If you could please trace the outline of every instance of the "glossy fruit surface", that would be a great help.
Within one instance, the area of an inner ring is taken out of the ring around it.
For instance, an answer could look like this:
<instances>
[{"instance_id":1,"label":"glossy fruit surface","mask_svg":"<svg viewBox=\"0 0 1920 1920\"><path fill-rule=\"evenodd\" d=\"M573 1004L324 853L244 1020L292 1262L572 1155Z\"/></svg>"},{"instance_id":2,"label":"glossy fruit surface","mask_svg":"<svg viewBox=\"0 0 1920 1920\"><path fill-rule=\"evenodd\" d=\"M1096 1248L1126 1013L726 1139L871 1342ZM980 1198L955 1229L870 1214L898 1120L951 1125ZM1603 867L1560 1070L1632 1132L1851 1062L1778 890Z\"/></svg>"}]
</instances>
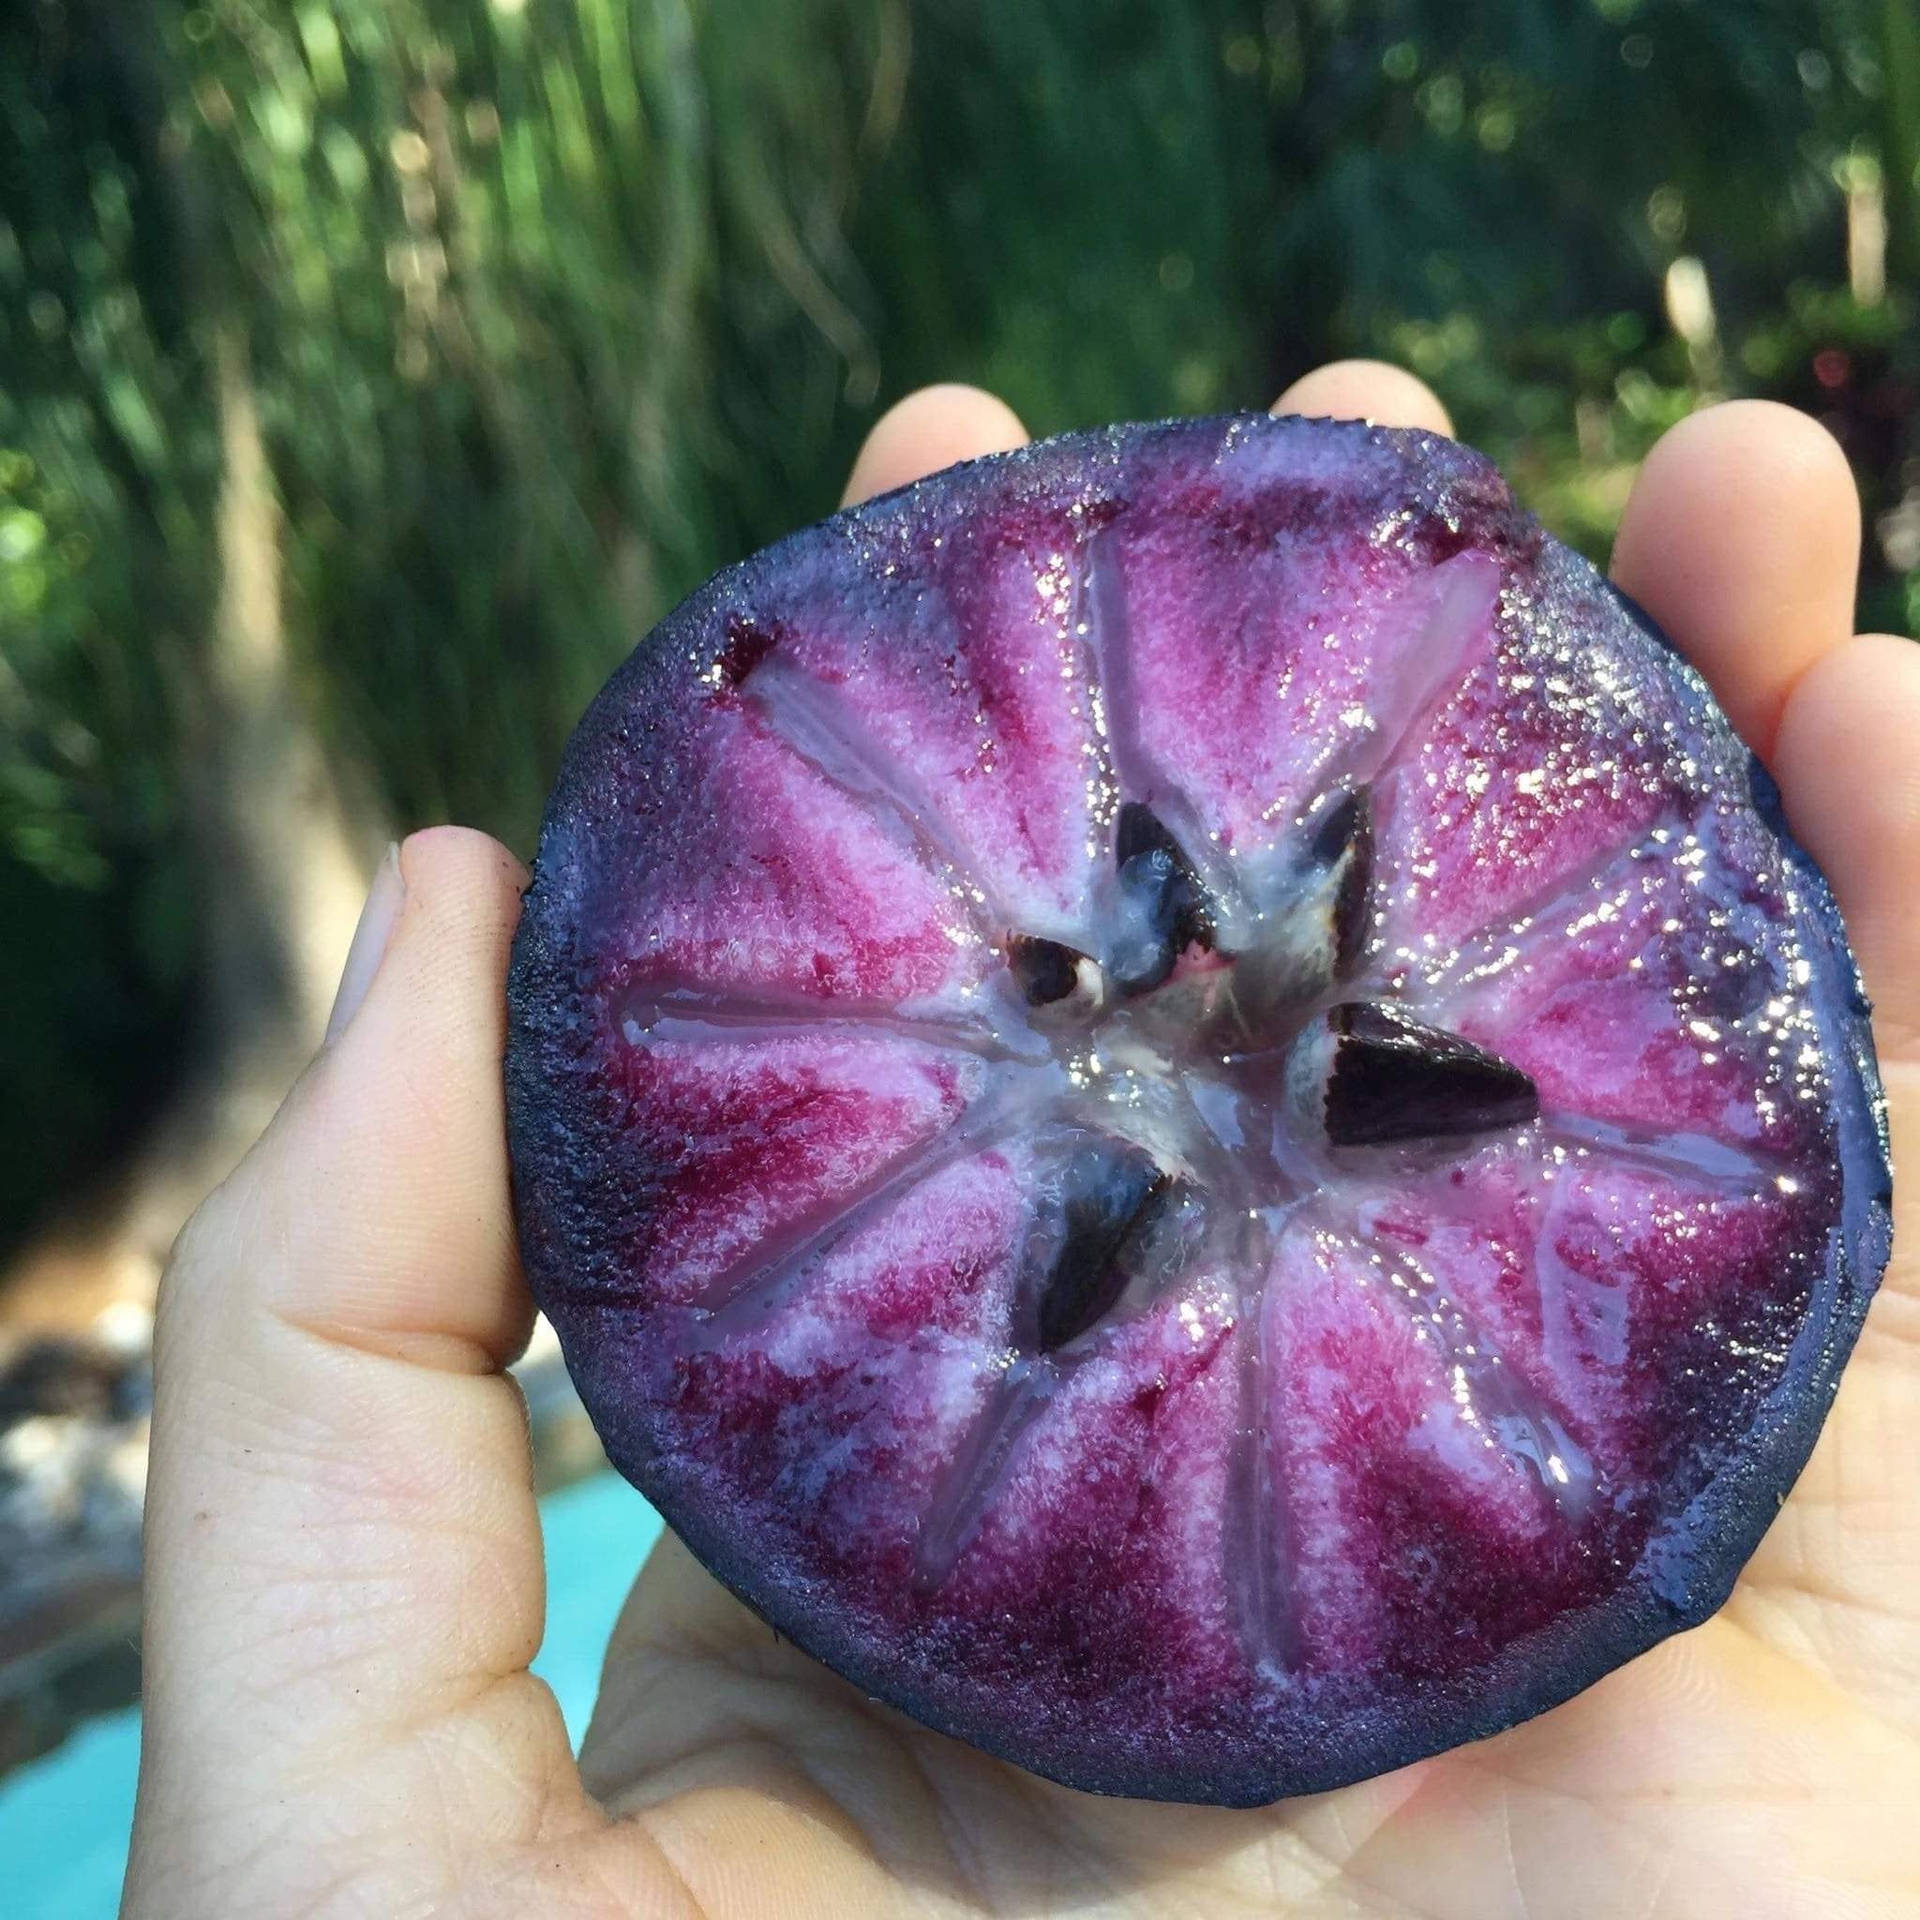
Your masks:
<instances>
[{"instance_id":1,"label":"glossy fruit surface","mask_svg":"<svg viewBox=\"0 0 1920 1920\"><path fill-rule=\"evenodd\" d=\"M1423 434L1258 416L1077 434L955 469L807 530L718 576L649 636L582 721L551 803L510 980L509 1120L524 1261L610 1454L712 1570L789 1638L917 1718L1071 1785L1150 1797L1249 1804L1356 1779L1526 1718L1718 1605L1806 1458L1888 1250L1888 1184L1880 1096L1857 978L1824 882L1784 833L1774 792L1688 667L1583 561L1547 538L1478 455Z\"/></svg>"}]
</instances>

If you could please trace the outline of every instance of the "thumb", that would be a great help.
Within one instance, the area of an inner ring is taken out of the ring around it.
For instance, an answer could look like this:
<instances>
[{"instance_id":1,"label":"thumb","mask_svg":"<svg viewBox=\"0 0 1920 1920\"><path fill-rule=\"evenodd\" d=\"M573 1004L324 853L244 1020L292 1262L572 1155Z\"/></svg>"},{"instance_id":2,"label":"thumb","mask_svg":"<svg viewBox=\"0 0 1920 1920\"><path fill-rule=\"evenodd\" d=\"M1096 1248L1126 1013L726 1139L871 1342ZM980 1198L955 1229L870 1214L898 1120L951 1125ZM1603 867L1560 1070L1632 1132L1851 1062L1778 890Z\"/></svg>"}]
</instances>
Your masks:
<instances>
[{"instance_id":1,"label":"thumb","mask_svg":"<svg viewBox=\"0 0 1920 1920\"><path fill-rule=\"evenodd\" d=\"M184 1231L159 1300L144 1626L145 1739L127 1907L132 1914L293 1912L347 1886L351 1910L397 1912L431 1905L480 1850L520 1846L599 1819L580 1790L557 1707L527 1669L543 1632L543 1573L522 1401L501 1369L524 1341L532 1314L513 1248L501 1106L504 977L525 870L485 836L445 828L413 837L381 869L350 961L333 1035L258 1145Z\"/></svg>"}]
</instances>

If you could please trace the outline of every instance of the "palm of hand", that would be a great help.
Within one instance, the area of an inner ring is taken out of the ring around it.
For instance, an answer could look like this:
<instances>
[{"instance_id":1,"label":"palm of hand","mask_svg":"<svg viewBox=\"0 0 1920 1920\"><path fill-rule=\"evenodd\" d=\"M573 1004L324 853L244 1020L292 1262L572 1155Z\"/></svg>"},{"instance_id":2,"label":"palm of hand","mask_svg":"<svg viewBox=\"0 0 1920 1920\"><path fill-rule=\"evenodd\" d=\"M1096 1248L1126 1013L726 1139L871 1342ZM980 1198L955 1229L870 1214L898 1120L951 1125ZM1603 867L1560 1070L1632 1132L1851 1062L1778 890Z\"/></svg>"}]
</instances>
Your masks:
<instances>
[{"instance_id":1,"label":"palm of hand","mask_svg":"<svg viewBox=\"0 0 1920 1920\"><path fill-rule=\"evenodd\" d=\"M150 1541L147 1747L127 1907L129 1914L1091 1914L1471 1917L1906 1914L1920 1906L1920 1851L1907 1831L1920 1777L1920 1275L1897 1251L1815 1459L1723 1614L1540 1719L1486 1742L1336 1793L1248 1814L1101 1800L1044 1784L874 1706L768 1631L668 1540L645 1570L611 1646L599 1711L577 1770L549 1695L525 1672L541 1627L538 1535L516 1402L498 1372L529 1311L512 1259L498 1119L499 985L518 896L511 862L477 836L429 835L407 846L405 904L367 1001L250 1158L184 1236L163 1302ZM1627 516L1615 570L1686 645L1781 779L1795 824L1830 871L1881 1009L1880 1046L1899 1151L1920 1108L1920 984L1902 914L1920 867L1920 793L1905 759L1920 709L1920 661L1902 641L1848 638L1856 514L1843 463L1818 431L1775 408L1731 407L1690 422L1657 451ZM1017 422L980 396L939 389L889 416L863 454L853 489L866 493L1018 435ZM1387 369L1329 368L1289 397L1297 407L1443 425L1430 395Z\"/></svg>"}]
</instances>

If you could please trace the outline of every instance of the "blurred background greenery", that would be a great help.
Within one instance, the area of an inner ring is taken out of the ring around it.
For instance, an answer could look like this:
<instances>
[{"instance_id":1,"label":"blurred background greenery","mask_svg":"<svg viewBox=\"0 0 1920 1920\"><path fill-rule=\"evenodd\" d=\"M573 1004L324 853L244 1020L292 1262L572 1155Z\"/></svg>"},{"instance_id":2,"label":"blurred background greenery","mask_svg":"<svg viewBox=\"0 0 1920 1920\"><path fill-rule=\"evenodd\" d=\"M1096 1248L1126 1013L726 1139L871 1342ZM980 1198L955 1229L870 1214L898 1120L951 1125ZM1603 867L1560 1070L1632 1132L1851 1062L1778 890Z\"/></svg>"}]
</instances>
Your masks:
<instances>
[{"instance_id":1,"label":"blurred background greenery","mask_svg":"<svg viewBox=\"0 0 1920 1920\"><path fill-rule=\"evenodd\" d=\"M831 506L856 443L881 406L925 379L970 378L1003 392L1035 430L1261 403L1316 360L1363 351L1412 364L1561 532L1603 553L1634 462L1663 427L1711 397L1766 393L1818 411L1847 446L1868 512L1862 618L1911 633L1920 617L1920 12L1902 0L846 0L13 0L0 24L0 1120L0 1256L124 1157L191 1082L276 1075L309 1039L366 856L394 828L459 817L530 850L545 783L580 705L647 624L716 565Z\"/></svg>"}]
</instances>

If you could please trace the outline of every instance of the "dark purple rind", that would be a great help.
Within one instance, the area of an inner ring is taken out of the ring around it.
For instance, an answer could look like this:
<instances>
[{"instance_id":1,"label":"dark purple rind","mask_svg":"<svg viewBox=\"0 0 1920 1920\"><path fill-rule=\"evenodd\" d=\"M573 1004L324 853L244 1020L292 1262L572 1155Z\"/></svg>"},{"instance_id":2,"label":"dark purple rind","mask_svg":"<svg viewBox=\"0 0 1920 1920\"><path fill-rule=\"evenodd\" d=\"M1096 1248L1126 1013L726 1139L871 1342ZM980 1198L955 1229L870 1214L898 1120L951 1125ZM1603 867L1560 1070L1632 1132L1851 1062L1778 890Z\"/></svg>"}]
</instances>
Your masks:
<instances>
[{"instance_id":1,"label":"dark purple rind","mask_svg":"<svg viewBox=\"0 0 1920 1920\"><path fill-rule=\"evenodd\" d=\"M1563 1702L1620 1664L1716 1612L1809 1457L1887 1256L1891 1230L1886 1118L1863 993L1832 896L1812 860L1788 835L1772 780L1735 741L1700 679L1645 616L1573 554L1547 545L1484 461L1449 442L1415 432L1242 417L1076 434L975 463L837 516L718 575L656 629L596 699L571 743L548 813L509 975L508 1126L523 1257L536 1299L556 1322L570 1366L612 1458L714 1574L779 1632L875 1697L1011 1762L1085 1791L1247 1807L1347 1784L1504 1729ZM1542 579L1583 599L1607 595L1661 648L1662 671L1707 738L1744 763L1756 811L1780 839L1796 883L1795 914L1805 939L1827 955L1819 1011L1835 1081L1845 1201L1800 1338L1735 1458L1720 1460L1692 1506L1657 1530L1631 1576L1612 1597L1521 1638L1459 1680L1406 1682L1384 1699L1373 1684L1316 1695L1313 1728L1277 1729L1228 1712L1217 1727L1167 1726L1159 1739L1113 1742L1079 1715L975 1681L967 1671L876 1652L826 1591L771 1575L707 1513L685 1461L661 1456L602 1320L621 1313L616 1227L631 1205L597 1131L592 1053L600 1038L578 990L590 957L575 950L580 874L600 825L596 782L611 759L648 755L656 722L651 689L686 668L689 641L779 573L798 544L868 531L907 516L926 491L956 520L975 491L1029 479L1038 494L1057 476L1110 470L1162 437L1197 439L1305 431L1348 439L1404 458L1408 491L1440 509L1428 523L1443 529L1462 502L1536 563Z\"/></svg>"}]
</instances>

